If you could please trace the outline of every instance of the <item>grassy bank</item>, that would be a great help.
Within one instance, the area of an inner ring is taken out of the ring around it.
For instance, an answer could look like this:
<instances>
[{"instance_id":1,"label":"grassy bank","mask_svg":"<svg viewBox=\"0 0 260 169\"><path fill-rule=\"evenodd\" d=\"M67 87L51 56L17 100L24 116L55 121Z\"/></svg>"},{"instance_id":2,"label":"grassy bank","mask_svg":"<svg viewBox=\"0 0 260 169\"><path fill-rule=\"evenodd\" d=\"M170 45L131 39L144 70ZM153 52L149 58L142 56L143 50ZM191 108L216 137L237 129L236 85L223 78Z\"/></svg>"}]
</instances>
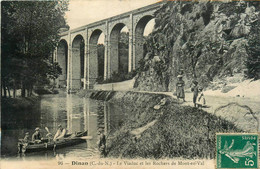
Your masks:
<instances>
[{"instance_id":1,"label":"grassy bank","mask_svg":"<svg viewBox=\"0 0 260 169\"><path fill-rule=\"evenodd\" d=\"M188 106L182 106L177 104L176 100L170 97L163 95L133 92L115 92L109 101L121 106L123 110L127 110L127 112L131 112L121 128L113 136L109 136L107 144L108 157L125 158L164 158L181 157L190 159L199 158L214 158L215 154L215 134L218 132L240 132L233 124L225 120L210 114L202 110ZM154 120L157 122L138 136L131 134L131 131L144 126ZM109 92L93 92L90 96L100 99L105 98L110 95ZM164 97L168 98L166 104L157 111L153 107Z\"/></svg>"},{"instance_id":2,"label":"grassy bank","mask_svg":"<svg viewBox=\"0 0 260 169\"><path fill-rule=\"evenodd\" d=\"M40 104L40 98L35 96L31 96L33 97L29 97L21 98L23 97L13 98L1 98L1 126L2 130L9 130L14 129L20 126L25 119L29 119L31 118L33 122L35 119L40 118L40 110L39 112Z\"/></svg>"},{"instance_id":3,"label":"grassy bank","mask_svg":"<svg viewBox=\"0 0 260 169\"><path fill-rule=\"evenodd\" d=\"M171 157L198 158L214 158L215 154L215 132L238 132L239 130L232 124L224 120L211 115L206 112L190 107L184 107L173 105L169 105L163 109L160 115L147 112L142 112L137 116L133 116L126 122L121 130L116 133L114 138L109 141L109 156L114 157L135 158L139 157L146 158L162 158ZM157 116L158 120L154 126L143 132L140 138L135 141L134 142L133 137L129 132L133 129L144 124L137 121L144 121L148 117L152 118ZM133 125L133 121L136 123Z\"/></svg>"},{"instance_id":4,"label":"grassy bank","mask_svg":"<svg viewBox=\"0 0 260 169\"><path fill-rule=\"evenodd\" d=\"M1 98L1 102L2 110L9 109L15 109L20 110L27 109L32 107L39 101L39 97L37 96L33 96L29 97L25 97L9 98Z\"/></svg>"}]
</instances>

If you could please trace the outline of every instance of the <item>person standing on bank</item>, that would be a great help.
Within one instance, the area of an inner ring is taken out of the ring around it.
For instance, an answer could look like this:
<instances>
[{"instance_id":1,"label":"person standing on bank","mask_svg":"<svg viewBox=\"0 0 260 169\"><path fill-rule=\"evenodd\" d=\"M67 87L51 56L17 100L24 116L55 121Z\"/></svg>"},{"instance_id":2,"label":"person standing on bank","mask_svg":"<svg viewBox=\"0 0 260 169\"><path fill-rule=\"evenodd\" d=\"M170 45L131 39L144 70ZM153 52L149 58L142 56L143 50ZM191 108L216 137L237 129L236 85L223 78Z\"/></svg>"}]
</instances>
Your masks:
<instances>
[{"instance_id":1,"label":"person standing on bank","mask_svg":"<svg viewBox=\"0 0 260 169\"><path fill-rule=\"evenodd\" d=\"M42 138L40 131L40 129L38 126L35 130L35 132L32 136L32 142L36 143L40 143Z\"/></svg>"},{"instance_id":2,"label":"person standing on bank","mask_svg":"<svg viewBox=\"0 0 260 169\"><path fill-rule=\"evenodd\" d=\"M185 83L182 79L183 76L182 75L178 75L177 77L178 79L176 84L176 88L177 100L179 101L180 98L184 99L183 100L184 103L185 101L185 96L184 89Z\"/></svg>"},{"instance_id":3,"label":"person standing on bank","mask_svg":"<svg viewBox=\"0 0 260 169\"><path fill-rule=\"evenodd\" d=\"M198 93L198 95L196 103L198 108L202 109L202 106L203 108L206 104L206 101L203 93L203 89L204 88L200 87Z\"/></svg>"},{"instance_id":4,"label":"person standing on bank","mask_svg":"<svg viewBox=\"0 0 260 169\"><path fill-rule=\"evenodd\" d=\"M67 131L65 128L64 129L60 123L58 126L58 129L53 139L55 141L59 139L65 138L63 137L66 135Z\"/></svg>"},{"instance_id":5,"label":"person standing on bank","mask_svg":"<svg viewBox=\"0 0 260 169\"><path fill-rule=\"evenodd\" d=\"M99 136L97 144L98 144L98 148L101 154L101 157L105 157L106 153L106 137L104 133L103 129L100 128L98 131Z\"/></svg>"},{"instance_id":6,"label":"person standing on bank","mask_svg":"<svg viewBox=\"0 0 260 169\"><path fill-rule=\"evenodd\" d=\"M198 106L196 104L196 103L198 95L198 83L195 79L193 82L193 86L192 86L191 90L193 93L193 99L194 107Z\"/></svg>"}]
</instances>

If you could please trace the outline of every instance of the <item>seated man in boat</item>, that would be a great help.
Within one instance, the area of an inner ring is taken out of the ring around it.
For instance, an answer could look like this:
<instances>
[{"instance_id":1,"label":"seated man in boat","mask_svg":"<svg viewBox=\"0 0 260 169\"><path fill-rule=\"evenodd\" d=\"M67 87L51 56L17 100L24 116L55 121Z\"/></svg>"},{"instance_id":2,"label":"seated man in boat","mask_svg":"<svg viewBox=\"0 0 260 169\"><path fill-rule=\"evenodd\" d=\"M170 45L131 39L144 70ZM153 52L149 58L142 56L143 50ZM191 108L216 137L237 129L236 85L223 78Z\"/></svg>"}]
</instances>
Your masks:
<instances>
[{"instance_id":1,"label":"seated man in boat","mask_svg":"<svg viewBox=\"0 0 260 169\"><path fill-rule=\"evenodd\" d=\"M67 134L67 130L65 128L64 129L60 123L58 126L58 129L55 135L53 140L56 141L59 139L65 138L63 137Z\"/></svg>"},{"instance_id":2,"label":"seated man in boat","mask_svg":"<svg viewBox=\"0 0 260 169\"><path fill-rule=\"evenodd\" d=\"M35 130L35 132L32 136L32 142L37 143L41 143L42 135L41 137L40 129L38 126Z\"/></svg>"},{"instance_id":3,"label":"seated man in boat","mask_svg":"<svg viewBox=\"0 0 260 169\"><path fill-rule=\"evenodd\" d=\"M23 138L24 142L29 142L29 132L26 132L25 135L24 140Z\"/></svg>"},{"instance_id":4,"label":"seated man in boat","mask_svg":"<svg viewBox=\"0 0 260 169\"><path fill-rule=\"evenodd\" d=\"M26 132L25 135L24 139L22 139L22 142L25 143L29 143L30 139L29 138L29 132Z\"/></svg>"}]
</instances>

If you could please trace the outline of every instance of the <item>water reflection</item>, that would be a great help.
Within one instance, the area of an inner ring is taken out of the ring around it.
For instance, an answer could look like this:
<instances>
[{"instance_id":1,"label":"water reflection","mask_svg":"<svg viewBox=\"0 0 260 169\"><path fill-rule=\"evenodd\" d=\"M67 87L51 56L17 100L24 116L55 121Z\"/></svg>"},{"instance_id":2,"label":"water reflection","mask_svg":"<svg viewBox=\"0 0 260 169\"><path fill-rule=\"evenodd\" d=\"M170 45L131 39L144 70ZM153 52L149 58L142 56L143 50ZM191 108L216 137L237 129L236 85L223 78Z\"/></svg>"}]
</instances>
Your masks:
<instances>
[{"instance_id":1,"label":"water reflection","mask_svg":"<svg viewBox=\"0 0 260 169\"><path fill-rule=\"evenodd\" d=\"M45 152L30 153L23 155L19 154L17 158L25 159L36 158L34 157L46 159L55 158L58 156L69 157L79 157L90 158L99 156L97 145L98 138L97 131L100 128L104 129L106 135L110 135L121 126L126 116L126 112L122 110L120 106L101 101L94 100L87 98L81 98L75 95L68 95L64 93L56 95L46 95L41 98L39 105L30 110L27 110L19 112L23 116L12 116L13 113L11 109L4 118L3 126L9 126L2 129L2 157L11 158L17 157L17 142L19 138L23 138L25 133L29 131L30 135L32 135L36 127L40 127L42 135L45 136L48 132L43 128L48 127L49 131L54 135L57 129L59 124L67 128L68 132L71 133L88 130L88 135L94 139L88 140L84 143L69 147L55 150L56 152L51 151ZM13 117L8 117L9 115Z\"/></svg>"}]
</instances>

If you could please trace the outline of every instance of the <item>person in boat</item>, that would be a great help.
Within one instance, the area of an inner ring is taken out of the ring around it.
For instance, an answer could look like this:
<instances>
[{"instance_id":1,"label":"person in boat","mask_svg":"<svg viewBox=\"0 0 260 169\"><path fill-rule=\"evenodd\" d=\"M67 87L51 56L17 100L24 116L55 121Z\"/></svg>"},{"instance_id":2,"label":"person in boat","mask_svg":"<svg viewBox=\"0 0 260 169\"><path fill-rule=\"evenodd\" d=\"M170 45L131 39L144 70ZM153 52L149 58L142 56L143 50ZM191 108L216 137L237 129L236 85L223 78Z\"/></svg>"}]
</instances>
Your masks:
<instances>
[{"instance_id":1,"label":"person in boat","mask_svg":"<svg viewBox=\"0 0 260 169\"><path fill-rule=\"evenodd\" d=\"M184 103L185 101L185 96L184 89L185 83L182 78L183 76L182 75L178 75L177 77L178 79L176 84L176 88L177 100L179 101L180 98L184 99L183 100Z\"/></svg>"},{"instance_id":2,"label":"person in boat","mask_svg":"<svg viewBox=\"0 0 260 169\"><path fill-rule=\"evenodd\" d=\"M98 131L99 136L98 141L98 148L100 152L102 157L104 157L106 154L106 137L104 133L103 129L100 128Z\"/></svg>"},{"instance_id":3,"label":"person in boat","mask_svg":"<svg viewBox=\"0 0 260 169\"><path fill-rule=\"evenodd\" d=\"M56 141L60 139L63 139L67 133L67 130L65 128L64 129L60 123L58 126L58 129L55 135L53 140Z\"/></svg>"},{"instance_id":4,"label":"person in boat","mask_svg":"<svg viewBox=\"0 0 260 169\"><path fill-rule=\"evenodd\" d=\"M29 132L27 132L26 131L25 136L23 140L24 143L28 143L30 141L29 136Z\"/></svg>"},{"instance_id":5,"label":"person in boat","mask_svg":"<svg viewBox=\"0 0 260 169\"><path fill-rule=\"evenodd\" d=\"M37 143L41 143L42 135L41 137L40 129L38 126L35 130L35 132L32 136L32 142Z\"/></svg>"},{"instance_id":6,"label":"person in boat","mask_svg":"<svg viewBox=\"0 0 260 169\"><path fill-rule=\"evenodd\" d=\"M48 140L48 142L51 142L53 137L54 136L50 133L47 133L46 136Z\"/></svg>"}]
</instances>

